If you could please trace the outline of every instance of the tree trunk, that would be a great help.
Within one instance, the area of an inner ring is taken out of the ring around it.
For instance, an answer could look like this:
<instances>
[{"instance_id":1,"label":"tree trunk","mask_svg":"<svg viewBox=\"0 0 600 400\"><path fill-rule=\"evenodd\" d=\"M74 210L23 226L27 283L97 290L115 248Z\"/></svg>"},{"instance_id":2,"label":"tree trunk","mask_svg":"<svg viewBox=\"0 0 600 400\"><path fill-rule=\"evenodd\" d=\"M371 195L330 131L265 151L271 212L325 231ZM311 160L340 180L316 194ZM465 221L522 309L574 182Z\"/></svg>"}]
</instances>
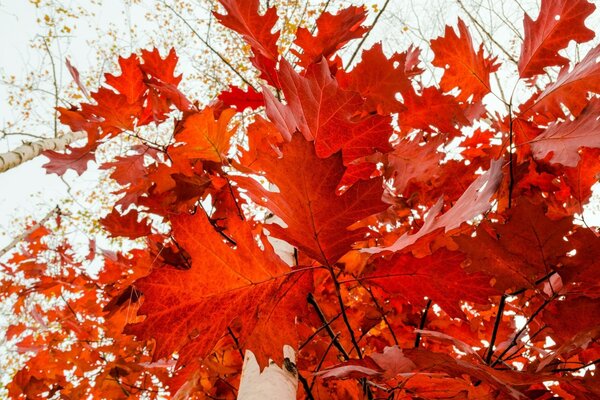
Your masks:
<instances>
[{"instance_id":1,"label":"tree trunk","mask_svg":"<svg viewBox=\"0 0 600 400\"><path fill-rule=\"evenodd\" d=\"M86 132L70 132L58 138L50 138L41 140L36 142L26 143L11 151L0 154L0 173L4 172L36 157L46 150L54 150L59 151L64 149L68 144L86 137Z\"/></svg>"}]
</instances>

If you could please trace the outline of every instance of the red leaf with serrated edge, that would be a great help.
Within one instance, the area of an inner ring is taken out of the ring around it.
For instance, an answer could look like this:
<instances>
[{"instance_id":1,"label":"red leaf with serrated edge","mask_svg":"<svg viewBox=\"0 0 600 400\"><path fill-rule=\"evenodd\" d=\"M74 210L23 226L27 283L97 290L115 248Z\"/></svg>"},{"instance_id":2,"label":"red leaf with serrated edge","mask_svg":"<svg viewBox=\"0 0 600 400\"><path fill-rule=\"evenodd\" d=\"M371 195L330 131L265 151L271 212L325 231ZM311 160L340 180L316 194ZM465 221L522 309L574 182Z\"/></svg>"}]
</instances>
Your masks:
<instances>
[{"instance_id":1,"label":"red leaf with serrated edge","mask_svg":"<svg viewBox=\"0 0 600 400\"><path fill-rule=\"evenodd\" d=\"M536 159L544 159L549 153L553 153L548 162L555 163L559 163L568 167L573 167L577 166L580 157L578 152L581 147L600 148L600 99L596 98L592 98L584 110L573 121L559 122L555 123L549 127L542 133L535 138L530 144L533 155Z\"/></svg>"},{"instance_id":2,"label":"red leaf with serrated edge","mask_svg":"<svg viewBox=\"0 0 600 400\"><path fill-rule=\"evenodd\" d=\"M240 111L242 111L247 108L256 109L264 105L264 98L262 93L256 92L253 88L249 87L246 92L237 87L230 87L229 91L221 93L217 98L224 103L226 107L234 107Z\"/></svg>"},{"instance_id":3,"label":"red leaf with serrated edge","mask_svg":"<svg viewBox=\"0 0 600 400\"><path fill-rule=\"evenodd\" d=\"M418 136L412 140L406 139L397 144L392 152L387 155L388 158L386 176L393 179L392 184L395 190L399 193L403 193L411 181L418 181L430 179L433 174L439 167L440 163L444 159L444 154L436 150L441 145L439 138L434 138L426 142L422 140L422 137ZM416 158L420 162L415 162Z\"/></svg>"},{"instance_id":4,"label":"red leaf with serrated edge","mask_svg":"<svg viewBox=\"0 0 600 400\"><path fill-rule=\"evenodd\" d=\"M579 115L585 108L588 104L588 92L600 93L600 63L598 59L600 56L600 45L590 51L586 56L569 71L566 66L561 70L556 80L548 85L543 91L525 103L521 108L521 115L524 119L536 114L541 114L545 121L552 121L558 118L565 118L563 107L564 105L575 116Z\"/></svg>"},{"instance_id":5,"label":"red leaf with serrated edge","mask_svg":"<svg viewBox=\"0 0 600 400\"><path fill-rule=\"evenodd\" d=\"M300 76L286 61L282 61L279 77L288 105L284 107L274 99L267 100L267 115L282 115L274 121L280 129L290 128L291 119L295 119L295 126L283 134L290 136L298 129L307 140L314 140L317 155L322 158L328 157L342 149L345 165L360 157L372 154L376 151L385 152L392 150L388 140L392 133L389 116L384 117L376 115L364 117L357 114L364 101L358 93L341 89L336 80L331 74L325 61L310 66L304 76Z\"/></svg>"},{"instance_id":6,"label":"red leaf with serrated edge","mask_svg":"<svg viewBox=\"0 0 600 400\"><path fill-rule=\"evenodd\" d=\"M489 76L499 68L499 64L495 64L497 58L486 58L483 53L483 43L476 53L474 49L472 39L464 22L459 18L458 25L459 37L451 26L446 26L445 36L431 41L431 48L435 55L432 64L445 70L440 83L441 87L446 93L457 87L461 93L456 97L460 101L466 102L470 99L470 103L476 103L490 92Z\"/></svg>"},{"instance_id":7,"label":"red leaf with serrated edge","mask_svg":"<svg viewBox=\"0 0 600 400\"><path fill-rule=\"evenodd\" d=\"M161 57L158 49L155 48L150 51L148 50L142 50L141 55L143 62L140 67L145 73L165 84L177 86L180 82L182 78L182 75L175 76L175 69L178 61L178 57L174 49L172 48L164 59Z\"/></svg>"},{"instance_id":8,"label":"red leaf with serrated edge","mask_svg":"<svg viewBox=\"0 0 600 400\"><path fill-rule=\"evenodd\" d=\"M405 93L412 87L410 78L419 74L423 71L417 67L419 53L419 49L410 47L406 52L393 55L389 60L383 52L382 45L378 43L370 49L363 52L360 63L348 73L341 71L337 73L336 77L343 88L359 92L366 100L364 107L367 112L375 111L383 115L404 110L402 103L396 98L396 94Z\"/></svg>"},{"instance_id":9,"label":"red leaf with serrated edge","mask_svg":"<svg viewBox=\"0 0 600 400\"><path fill-rule=\"evenodd\" d=\"M282 146L282 157L278 158L274 152L261 154L251 167L257 172L262 172L271 183L277 186L278 192L268 190L251 178L236 178L242 187L248 190L248 196L255 202L268 208L283 221L286 227L276 224L268 225L267 228L272 236L286 240L312 258L324 264L331 265L350 250L353 243L364 238L367 230L363 228L352 230L347 229L353 224L371 215L384 210L387 206L380 200L383 192L381 178L357 182L341 195L337 195L337 187L343 174L342 156L338 153L326 159L318 159L312 144L299 135L294 135L292 141Z\"/></svg>"},{"instance_id":10,"label":"red leaf with serrated edge","mask_svg":"<svg viewBox=\"0 0 600 400\"><path fill-rule=\"evenodd\" d=\"M542 0L538 18L534 21L526 13L524 19L524 29L525 33L518 66L520 78L529 78L544 73L544 68L551 66L565 66L569 64L569 60L557 53L566 47L571 40L581 44L595 38L595 33L584 25L585 19L597 8L586 0Z\"/></svg>"},{"instance_id":11,"label":"red leaf with serrated edge","mask_svg":"<svg viewBox=\"0 0 600 400\"><path fill-rule=\"evenodd\" d=\"M118 237L120 236L135 239L140 237L147 236L151 233L151 226L147 223L147 219L143 218L140 222L138 213L135 209L129 211L123 215L114 208L109 214L100 220L105 229L109 232L112 237Z\"/></svg>"},{"instance_id":12,"label":"red leaf with serrated edge","mask_svg":"<svg viewBox=\"0 0 600 400\"><path fill-rule=\"evenodd\" d=\"M222 112L216 121L211 107L207 107L203 111L186 115L183 120L179 122L175 130L175 135L176 142L174 146L169 148L168 153L174 157L182 157L192 159L200 159L218 162L223 162L230 147L230 140L235 132L236 127L228 128L230 122L235 113L234 109L229 109Z\"/></svg>"},{"instance_id":13,"label":"red leaf with serrated edge","mask_svg":"<svg viewBox=\"0 0 600 400\"><path fill-rule=\"evenodd\" d=\"M320 15L316 22L317 33L313 36L310 30L302 27L298 29L294 43L302 50L292 49L292 53L296 55L299 60L298 65L306 68L311 64L320 62L322 58L329 59L335 52L346 44L350 40L362 37L369 30L365 27L361 26L366 17L365 9L362 7L351 6L340 11L336 14L325 12Z\"/></svg>"},{"instance_id":14,"label":"red leaf with serrated edge","mask_svg":"<svg viewBox=\"0 0 600 400\"><path fill-rule=\"evenodd\" d=\"M215 15L221 24L235 31L243 37L246 42L250 45L255 53L257 52L274 61L278 60L278 53L277 42L279 38L279 32L271 33L277 21L277 13L275 8L271 7L262 15L258 14L260 4L259 0L219 0L227 12L226 15L215 13Z\"/></svg>"},{"instance_id":15,"label":"red leaf with serrated edge","mask_svg":"<svg viewBox=\"0 0 600 400\"><path fill-rule=\"evenodd\" d=\"M182 215L172 218L173 234L177 242L191 255L192 263L190 270L182 270L169 267L155 268L150 275L137 281L135 286L144 293L144 300L139 312L147 317L144 321L128 327L127 332L140 338L156 340L156 348L153 356L155 360L170 356L175 351L179 352L179 363L184 364L197 357L204 359L234 320L238 319L242 325L240 339L241 344L254 343L250 350L260 350L261 362L265 364L267 354L273 357L280 353L284 344L292 343L296 335L295 320L305 306L296 297L305 297L308 286L303 281L311 277L309 273L294 273L276 256L268 242L261 236L261 247L259 247L248 225L232 216L228 234L236 243L235 248L224 242L223 237L216 232L204 214L200 212L195 215ZM266 330L277 335L263 335Z\"/></svg>"},{"instance_id":16,"label":"red leaf with serrated edge","mask_svg":"<svg viewBox=\"0 0 600 400\"><path fill-rule=\"evenodd\" d=\"M404 105L407 109L399 113L399 124L404 132L409 132L413 129L417 129L429 132L433 132L435 127L440 132L458 134L460 127L469 125L469 120L465 114L465 110L459 105L455 97L442 94L439 89L432 87L425 87L419 95L412 88L403 94Z\"/></svg>"},{"instance_id":17,"label":"red leaf with serrated edge","mask_svg":"<svg viewBox=\"0 0 600 400\"><path fill-rule=\"evenodd\" d=\"M480 273L468 274L460 267L466 259L465 254L458 252L452 252L445 249L440 249L431 255L423 258L417 258L410 254L397 254L388 260L380 259L375 262L372 271L365 275L364 280L382 287L386 292L400 296L404 298L416 307L424 307L427 298L437 304L453 318L466 318L460 306L463 300L480 304L485 304L489 302L489 297L500 294L498 290L490 286L491 277Z\"/></svg>"},{"instance_id":18,"label":"red leaf with serrated edge","mask_svg":"<svg viewBox=\"0 0 600 400\"><path fill-rule=\"evenodd\" d=\"M114 88L118 92L124 95L129 103L132 104L138 102L147 88L144 83L144 75L140 67L140 63L137 55L134 54L127 58L119 58L119 64L121 71L121 75L117 76L110 74L105 74L106 83Z\"/></svg>"},{"instance_id":19,"label":"red leaf with serrated edge","mask_svg":"<svg viewBox=\"0 0 600 400\"><path fill-rule=\"evenodd\" d=\"M97 136L95 135L88 135L88 143L82 147L77 147L67 146L64 151L61 153L51 150L44 151L42 154L50 160L42 166L46 171L46 173L54 173L60 176L65 174L67 170L71 169L80 175L87 170L88 161L94 161L96 157L94 153L98 146L96 139L90 139L90 137L94 138Z\"/></svg>"}]
</instances>

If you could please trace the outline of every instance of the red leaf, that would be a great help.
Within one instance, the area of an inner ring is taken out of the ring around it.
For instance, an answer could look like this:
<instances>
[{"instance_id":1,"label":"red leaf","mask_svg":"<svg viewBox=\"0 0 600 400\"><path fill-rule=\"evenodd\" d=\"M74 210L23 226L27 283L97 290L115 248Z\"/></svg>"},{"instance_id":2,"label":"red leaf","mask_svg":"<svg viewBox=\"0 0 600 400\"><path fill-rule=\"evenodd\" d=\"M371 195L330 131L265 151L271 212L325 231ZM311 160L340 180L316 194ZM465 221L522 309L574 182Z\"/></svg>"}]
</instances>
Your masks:
<instances>
[{"instance_id":1,"label":"red leaf","mask_svg":"<svg viewBox=\"0 0 600 400\"><path fill-rule=\"evenodd\" d=\"M439 215L443 205L443 198L439 199L435 206L430 209L420 230L413 235L405 234L396 240L391 246L383 248L378 247L365 249L362 250L369 253L379 253L385 251L397 252L413 244L423 237L439 229L444 228L446 233L447 232L459 227L462 223L472 219L489 209L491 197L495 194L500 182L502 175L501 171L503 159L491 161L490 169L480 176L465 190L463 194L456 202L446 213Z\"/></svg>"},{"instance_id":2,"label":"red leaf","mask_svg":"<svg viewBox=\"0 0 600 400\"><path fill-rule=\"evenodd\" d=\"M554 120L558 118L565 118L565 114L562 107L564 105L574 116L578 116L585 108L588 105L587 92L600 93L600 62L597 61L600 56L600 45L589 52L582 61L575 65L571 71L565 66L560 72L556 80L550 84L538 95L523 105L521 113L523 117L527 118L534 113L539 113L548 120Z\"/></svg>"},{"instance_id":3,"label":"red leaf","mask_svg":"<svg viewBox=\"0 0 600 400\"><path fill-rule=\"evenodd\" d=\"M306 141L299 135L294 135L291 142L282 146L283 157L279 159L275 153L263 153L253 165L255 171L264 173L266 179L277 187L278 192L269 191L253 179L238 177L237 181L248 190L248 196L255 202L268 208L283 221L286 227L276 224L266 226L271 235L285 240L314 259L324 264L331 265L350 250L353 243L364 238L367 230L363 228L349 230L350 226L371 215L384 210L387 206L380 200L383 192L381 178L357 182L341 195L337 195L337 187L343 174L342 156L338 153L326 159L317 158L312 143Z\"/></svg>"},{"instance_id":4,"label":"red leaf","mask_svg":"<svg viewBox=\"0 0 600 400\"><path fill-rule=\"evenodd\" d=\"M167 267L155 268L150 275L136 282L136 287L145 294L139 313L147 315L145 321L128 327L127 332L144 339L155 338L156 348L153 356L154 360L169 356L176 351L180 353L179 363L185 363L197 357L205 358L233 321L238 318L242 325L240 340L241 344L252 343L251 350L260 354L263 365L268 355L274 356L280 354L283 344L292 342L296 336L295 319L305 305L296 298L306 296L306 280L311 276L307 273L289 274L290 270L275 254L268 242L261 237L261 249L257 244L247 224L231 217L229 236L236 242L235 250L216 232L204 214L200 212L195 215L182 215L172 218L173 233L178 243L188 252L192 259L191 269L183 270Z\"/></svg>"},{"instance_id":5,"label":"red leaf","mask_svg":"<svg viewBox=\"0 0 600 400\"><path fill-rule=\"evenodd\" d=\"M119 57L119 65L121 69L121 75L117 76L110 74L105 74L106 83L111 86L120 93L126 97L128 103L132 104L140 101L143 94L147 89L144 83L144 75L140 67L140 63L137 55L133 54L130 57L126 58Z\"/></svg>"},{"instance_id":6,"label":"red leaf","mask_svg":"<svg viewBox=\"0 0 600 400\"><path fill-rule=\"evenodd\" d=\"M533 154L536 159L544 159L549 153L553 153L549 160L551 163L559 163L568 167L576 167L580 159L578 151L582 147L587 147L596 148L600 147L600 99L596 98L591 98L589 103L581 113L573 121L557 122L550 126L541 134L534 139L530 144Z\"/></svg>"},{"instance_id":7,"label":"red leaf","mask_svg":"<svg viewBox=\"0 0 600 400\"><path fill-rule=\"evenodd\" d=\"M424 70L417 68L419 53L419 49L411 47L406 52L394 55L388 59L383 52L382 45L378 43L368 50L363 52L361 62L348 73L341 71L335 76L344 88L359 92L367 100L364 106L367 112L375 111L383 115L404 110L404 106L397 100L396 95L400 93L404 94L412 88L410 78L419 74Z\"/></svg>"},{"instance_id":8,"label":"red leaf","mask_svg":"<svg viewBox=\"0 0 600 400\"><path fill-rule=\"evenodd\" d=\"M569 64L569 60L557 53L566 47L571 40L581 44L595 38L595 33L584 25L585 19L597 8L586 0L542 0L539 16L534 22L529 15L525 14L524 19L524 27L525 33L518 66L520 78L529 78L544 73L544 68L551 66L559 66L563 67Z\"/></svg>"},{"instance_id":9,"label":"red leaf","mask_svg":"<svg viewBox=\"0 0 600 400\"><path fill-rule=\"evenodd\" d=\"M392 133L389 117L373 116L363 118L356 114L363 104L363 100L358 93L342 90L332 75L325 61L310 66L304 77L297 74L289 63L283 60L279 77L288 105L283 106L273 99L267 100L267 114L272 115L281 115L275 121L278 128L290 130L281 133L292 135L297 128L307 140L314 140L317 155L322 158L328 157L340 150L343 151L345 165L359 157L371 154L375 151L387 152L391 149L389 138ZM289 129L292 118L296 121L293 129Z\"/></svg>"},{"instance_id":10,"label":"red leaf","mask_svg":"<svg viewBox=\"0 0 600 400\"><path fill-rule=\"evenodd\" d=\"M446 133L459 133L459 128L465 125L469 125L469 120L465 114L465 110L458 104L456 98L452 96L442 94L439 89L432 87L427 87L422 90L421 95L417 95L414 89L409 90L403 94L406 110L399 113L399 124L404 132L408 132L413 129L422 130L428 132L432 132L434 127L440 131Z\"/></svg>"},{"instance_id":11,"label":"red leaf","mask_svg":"<svg viewBox=\"0 0 600 400\"><path fill-rule=\"evenodd\" d=\"M127 214L123 215L114 208L109 214L100 220L105 229L110 233L110 236L116 237L120 236L127 237L131 239L135 239L140 237L147 236L151 233L151 227L145 218L138 222L139 215L136 210L130 210Z\"/></svg>"},{"instance_id":12,"label":"red leaf","mask_svg":"<svg viewBox=\"0 0 600 400\"><path fill-rule=\"evenodd\" d=\"M317 33L314 37L308 28L299 28L296 34L296 39L294 42L301 50L292 49L292 53L296 55L299 59L298 65L306 68L314 63L320 62L321 58L329 59L335 52L346 44L350 40L362 37L369 30L365 27L361 26L366 17L365 9L361 7L350 6L340 11L336 14L325 12L320 15L316 22Z\"/></svg>"},{"instance_id":13,"label":"red leaf","mask_svg":"<svg viewBox=\"0 0 600 400\"><path fill-rule=\"evenodd\" d=\"M140 67L144 72L160 82L164 84L176 86L180 83L182 76L175 76L174 74L178 59L175 51L172 47L165 59L161 58L159 50L154 48L150 51L146 50L142 50L141 59L142 57L143 63Z\"/></svg>"},{"instance_id":14,"label":"red leaf","mask_svg":"<svg viewBox=\"0 0 600 400\"><path fill-rule=\"evenodd\" d=\"M472 39L464 22L459 18L458 27L459 37L451 27L447 26L445 32L445 36L431 41L431 48L435 55L432 64L445 70L441 80L440 85L444 92L448 92L455 88L459 88L460 94L456 97L459 101L475 103L481 100L490 90L489 75L499 69L499 64L495 64L497 58L486 58L483 53L483 44L481 44L477 53L473 49Z\"/></svg>"},{"instance_id":15,"label":"red leaf","mask_svg":"<svg viewBox=\"0 0 600 400\"><path fill-rule=\"evenodd\" d=\"M416 307L422 307L426 302L425 298L429 298L453 318L464 318L465 316L461 308L461 301L467 301L482 304L487 304L491 296L499 295L498 291L490 286L490 277L481 273L468 274L460 267L466 257L463 253L440 249L431 255L421 258L417 258L410 254L396 254L388 260L380 259L376 261L373 270L363 278L381 287L390 294L396 294L404 298Z\"/></svg>"},{"instance_id":16,"label":"red leaf","mask_svg":"<svg viewBox=\"0 0 600 400\"><path fill-rule=\"evenodd\" d=\"M221 24L239 33L252 48L254 52L260 54L269 59L276 61L278 57L278 53L277 42L279 38L279 32L271 33L277 21L277 13L275 8L271 7L262 15L258 15L259 5L259 0L219 0L225 9L227 13L226 15L215 13Z\"/></svg>"},{"instance_id":17,"label":"red leaf","mask_svg":"<svg viewBox=\"0 0 600 400\"><path fill-rule=\"evenodd\" d=\"M208 107L202 111L186 115L183 120L179 122L175 130L175 138L177 141L173 147L170 147L168 153L174 157L182 157L190 159L200 159L218 162L223 162L230 147L230 140L232 136L236 131L236 127L229 129L228 126L235 113L234 109L229 109L222 112L217 120L214 119L212 108Z\"/></svg>"},{"instance_id":18,"label":"red leaf","mask_svg":"<svg viewBox=\"0 0 600 400\"><path fill-rule=\"evenodd\" d=\"M256 109L264 105L265 101L262 93L256 92L253 88L249 87L246 92L240 89L239 87L231 86L229 91L221 93L218 97L225 105L227 107L234 107L240 111L242 111L247 108Z\"/></svg>"},{"instance_id":19,"label":"red leaf","mask_svg":"<svg viewBox=\"0 0 600 400\"><path fill-rule=\"evenodd\" d=\"M459 243L461 249L467 253L471 261L466 266L466 271L481 271L494 277L496 282L494 286L501 290L512 288L519 289L526 287L534 286L536 280L550 272L549 268L569 250L569 244L562 238L567 235L572 223L570 216L554 222L545 215L543 206L524 200L513 207L508 215L508 221L503 224L482 223L478 228L476 237L462 236L454 239Z\"/></svg>"},{"instance_id":20,"label":"red leaf","mask_svg":"<svg viewBox=\"0 0 600 400\"><path fill-rule=\"evenodd\" d=\"M95 135L88 135L88 143L82 147L77 147L67 146L62 154L61 153L51 150L44 151L42 154L50 160L42 166L46 171L46 173L54 173L60 176L64 175L68 169L72 169L79 175L80 175L87 170L88 161L95 161L95 156L94 152L98 145L95 139L90 140L90 136L93 138L97 136Z\"/></svg>"}]
</instances>

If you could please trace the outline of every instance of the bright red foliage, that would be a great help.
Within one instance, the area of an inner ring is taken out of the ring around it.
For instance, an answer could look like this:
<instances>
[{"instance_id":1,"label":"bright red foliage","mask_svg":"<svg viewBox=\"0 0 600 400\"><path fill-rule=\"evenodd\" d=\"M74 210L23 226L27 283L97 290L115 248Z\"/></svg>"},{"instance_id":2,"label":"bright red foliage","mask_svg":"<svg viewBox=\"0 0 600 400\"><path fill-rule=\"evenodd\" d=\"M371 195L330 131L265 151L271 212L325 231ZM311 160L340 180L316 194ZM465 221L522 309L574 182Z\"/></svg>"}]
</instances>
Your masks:
<instances>
[{"instance_id":1,"label":"bright red foliage","mask_svg":"<svg viewBox=\"0 0 600 400\"><path fill-rule=\"evenodd\" d=\"M77 108L60 109L62 123L89 134L86 146L51 155L48 172L84 171L100 143L153 122L165 124L171 112L178 113L171 142L165 147L141 139L122 156L100 165L119 186L117 206L100 221L109 235L144 239L145 247L124 254L101 251L91 242L88 260L80 259L67 243L46 241L51 231L38 226L2 266L13 278L2 282L4 294L15 297L15 312L24 312L33 292L58 300L56 308L28 310L33 319L9 327L8 336L32 356L8 386L14 398L157 397L165 390L177 398L235 398L245 348L253 351L263 366L269 358L279 361L284 343L298 350L299 398L333 399L564 398L600 398L600 384L594 368L600 360L599 236L590 228L575 221L600 174L599 106L600 82L599 46L593 49L577 64L558 54L572 40L582 43L595 36L583 23L594 7L587 1L544 0L538 20L525 17L525 37L517 70L521 78L538 84L531 98L519 104L510 99L505 113L488 113L483 99L493 91L490 77L500 66L496 58L476 46L464 21L431 42L434 66L444 69L439 85L424 86L421 78L426 66L415 47L387 58L379 44L363 52L361 61L346 71L336 51L366 33L364 8L351 7L336 14L325 13L317 20L317 33L300 28L293 49L297 65L279 54L276 10L258 13L259 1L220 0L226 12L216 18L241 35L253 52L252 61L263 81L262 92L234 87L200 110L179 91L174 50L164 60L155 49L119 59L121 75L106 75L106 83ZM84 266L95 257L105 266L96 274L88 274ZM562 67L554 81L537 76L556 65ZM446 159L446 150L459 140L459 157ZM248 107L260 111L249 119L241 112ZM74 379L64 377L63 370L73 370Z\"/></svg>"}]
</instances>

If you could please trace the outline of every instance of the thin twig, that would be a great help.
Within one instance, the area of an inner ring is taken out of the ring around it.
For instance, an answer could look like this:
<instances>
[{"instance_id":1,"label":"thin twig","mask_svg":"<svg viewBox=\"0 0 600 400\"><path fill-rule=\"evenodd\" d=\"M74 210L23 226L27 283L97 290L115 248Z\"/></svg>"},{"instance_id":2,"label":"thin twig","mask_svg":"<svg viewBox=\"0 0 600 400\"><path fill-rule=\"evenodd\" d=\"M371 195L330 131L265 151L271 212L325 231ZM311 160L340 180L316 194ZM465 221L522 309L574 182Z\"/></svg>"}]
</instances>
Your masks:
<instances>
[{"instance_id":1,"label":"thin twig","mask_svg":"<svg viewBox=\"0 0 600 400\"><path fill-rule=\"evenodd\" d=\"M578 371L584 368L600 363L600 359L596 359L586 364L581 365L580 367L574 368L558 368L551 371L553 372L571 372Z\"/></svg>"},{"instance_id":2,"label":"thin twig","mask_svg":"<svg viewBox=\"0 0 600 400\"><path fill-rule=\"evenodd\" d=\"M366 289L374 303L376 307L380 313L382 317L382 319L388 328L393 340L396 345L400 345L390 323L387 318L386 315L385 311L375 296L372 292L372 290L370 287L366 287L362 282L360 282L361 286L362 286Z\"/></svg>"},{"instance_id":3,"label":"thin twig","mask_svg":"<svg viewBox=\"0 0 600 400\"><path fill-rule=\"evenodd\" d=\"M345 360L351 359L348 353L339 342L337 338L339 334L335 334L332 329L329 322L318 304L312 293L309 293L307 297L307 302L314 308L317 313L326 330L333 342L333 344L339 351Z\"/></svg>"},{"instance_id":4,"label":"thin twig","mask_svg":"<svg viewBox=\"0 0 600 400\"><path fill-rule=\"evenodd\" d=\"M328 271L329 271L333 281L336 294L340 308L342 313L342 317L350 335L351 340L359 358L361 359L363 358L361 350L347 315L344 303L342 297L340 284L334 272L333 267L327 266Z\"/></svg>"},{"instance_id":5,"label":"thin twig","mask_svg":"<svg viewBox=\"0 0 600 400\"><path fill-rule=\"evenodd\" d=\"M502 295L498 306L498 310L495 321L493 330L485 360L486 364L490 364L494 351L494 347L500 323L501 322L504 310L506 298L506 295Z\"/></svg>"},{"instance_id":6,"label":"thin twig","mask_svg":"<svg viewBox=\"0 0 600 400\"><path fill-rule=\"evenodd\" d=\"M526 330L528 326L536 317L550 302L556 298L557 294L554 295L544 301L544 302L527 320L524 326L515 334L510 343L491 365L493 368L497 364L502 361L502 359L513 347L517 345L517 342L522 334Z\"/></svg>"},{"instance_id":7,"label":"thin twig","mask_svg":"<svg viewBox=\"0 0 600 400\"><path fill-rule=\"evenodd\" d=\"M309 400L314 400L314 397L312 393L311 388L308 383L306 379L298 372L298 379L301 383L303 387L306 394L306 398Z\"/></svg>"},{"instance_id":8,"label":"thin twig","mask_svg":"<svg viewBox=\"0 0 600 400\"><path fill-rule=\"evenodd\" d=\"M328 323L323 325L320 327L312 334L299 346L298 350L300 350L303 348L315 337L323 330L341 316L341 312L339 312L336 316L331 319Z\"/></svg>"},{"instance_id":9,"label":"thin twig","mask_svg":"<svg viewBox=\"0 0 600 400\"><path fill-rule=\"evenodd\" d=\"M232 338L235 344L237 350L242 359L243 360L244 360L244 356L242 351L238 340L231 328L231 327L228 326L227 328L228 332Z\"/></svg>"},{"instance_id":10,"label":"thin twig","mask_svg":"<svg viewBox=\"0 0 600 400\"><path fill-rule=\"evenodd\" d=\"M419 330L423 330L424 327L426 322L428 312L430 308L432 303L432 299L429 299L423 312L419 326ZM418 348L420 344L421 336L421 332L417 333L414 345L415 348Z\"/></svg>"},{"instance_id":11,"label":"thin twig","mask_svg":"<svg viewBox=\"0 0 600 400\"><path fill-rule=\"evenodd\" d=\"M57 116L58 111L59 93L58 83L55 64L52 54L47 43L46 42L46 38L42 37L42 41L49 57L51 63L53 79L54 91L54 105L53 124L54 138L58 137L58 114Z\"/></svg>"},{"instance_id":12,"label":"thin twig","mask_svg":"<svg viewBox=\"0 0 600 400\"><path fill-rule=\"evenodd\" d=\"M389 3L390 0L386 0L386 1L382 7L379 11L374 20L373 23L369 29L362 38L345 67L346 70L347 68L351 66L353 61L357 55L359 51L377 23L380 17L387 7Z\"/></svg>"},{"instance_id":13,"label":"thin twig","mask_svg":"<svg viewBox=\"0 0 600 400\"><path fill-rule=\"evenodd\" d=\"M244 78L238 70L232 66L230 62L214 48L195 30L187 20L172 7L165 2L163 2L164 6L173 12L191 31L208 49L218 56L220 60L228 66L243 82L253 89L258 92L257 88L245 78Z\"/></svg>"},{"instance_id":14,"label":"thin twig","mask_svg":"<svg viewBox=\"0 0 600 400\"><path fill-rule=\"evenodd\" d=\"M486 35L488 39L498 47L507 57L510 61L516 65L518 62L503 46L499 44L499 43L481 24L465 7L461 0L456 0L459 5L463 11L468 16L472 23L473 23Z\"/></svg>"}]
</instances>

